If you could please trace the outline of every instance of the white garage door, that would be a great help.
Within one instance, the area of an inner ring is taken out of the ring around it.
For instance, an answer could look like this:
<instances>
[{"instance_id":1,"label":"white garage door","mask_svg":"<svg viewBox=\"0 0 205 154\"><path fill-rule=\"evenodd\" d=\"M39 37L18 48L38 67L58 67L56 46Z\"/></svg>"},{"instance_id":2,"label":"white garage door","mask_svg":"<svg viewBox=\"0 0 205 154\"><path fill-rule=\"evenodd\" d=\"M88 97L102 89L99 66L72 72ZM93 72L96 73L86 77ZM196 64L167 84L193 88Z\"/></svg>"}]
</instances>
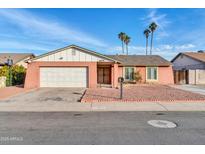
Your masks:
<instances>
[{"instance_id":1,"label":"white garage door","mask_svg":"<svg viewBox=\"0 0 205 154\"><path fill-rule=\"evenodd\" d=\"M85 67L41 67L40 70L40 87L87 87L87 68Z\"/></svg>"}]
</instances>

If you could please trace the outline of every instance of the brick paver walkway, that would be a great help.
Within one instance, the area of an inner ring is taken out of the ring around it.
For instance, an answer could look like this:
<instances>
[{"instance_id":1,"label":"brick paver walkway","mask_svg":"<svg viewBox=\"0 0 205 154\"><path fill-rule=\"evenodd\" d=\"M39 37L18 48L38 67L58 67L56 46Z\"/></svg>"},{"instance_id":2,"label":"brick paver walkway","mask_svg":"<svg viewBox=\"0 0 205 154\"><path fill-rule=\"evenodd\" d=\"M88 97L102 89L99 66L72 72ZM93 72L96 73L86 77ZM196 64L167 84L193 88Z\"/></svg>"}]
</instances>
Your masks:
<instances>
[{"instance_id":1,"label":"brick paver walkway","mask_svg":"<svg viewBox=\"0 0 205 154\"><path fill-rule=\"evenodd\" d=\"M81 101L82 102L115 102L119 101L124 102L144 102L167 101L201 101L199 102L204 101L205 103L205 96L203 95L198 94L178 89L174 88L164 85L135 85L137 86L128 87L124 87L123 99L121 100L119 99L120 93L119 94L119 89L106 88L87 89Z\"/></svg>"},{"instance_id":2,"label":"brick paver walkway","mask_svg":"<svg viewBox=\"0 0 205 154\"><path fill-rule=\"evenodd\" d=\"M0 100L5 99L12 96L25 92L29 91L30 89L23 88L23 87L12 86L10 87L0 88Z\"/></svg>"}]
</instances>

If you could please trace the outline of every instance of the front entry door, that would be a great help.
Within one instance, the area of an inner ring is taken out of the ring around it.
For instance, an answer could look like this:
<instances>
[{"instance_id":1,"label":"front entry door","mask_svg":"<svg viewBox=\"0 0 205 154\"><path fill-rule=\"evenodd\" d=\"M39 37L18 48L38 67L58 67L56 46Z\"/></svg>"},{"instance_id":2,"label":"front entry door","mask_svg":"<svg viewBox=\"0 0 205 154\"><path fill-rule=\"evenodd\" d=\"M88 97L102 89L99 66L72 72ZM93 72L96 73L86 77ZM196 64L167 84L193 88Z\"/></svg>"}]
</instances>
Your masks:
<instances>
[{"instance_id":1,"label":"front entry door","mask_svg":"<svg viewBox=\"0 0 205 154\"><path fill-rule=\"evenodd\" d=\"M98 83L103 84L111 84L111 71L110 67L99 67L97 70Z\"/></svg>"}]
</instances>

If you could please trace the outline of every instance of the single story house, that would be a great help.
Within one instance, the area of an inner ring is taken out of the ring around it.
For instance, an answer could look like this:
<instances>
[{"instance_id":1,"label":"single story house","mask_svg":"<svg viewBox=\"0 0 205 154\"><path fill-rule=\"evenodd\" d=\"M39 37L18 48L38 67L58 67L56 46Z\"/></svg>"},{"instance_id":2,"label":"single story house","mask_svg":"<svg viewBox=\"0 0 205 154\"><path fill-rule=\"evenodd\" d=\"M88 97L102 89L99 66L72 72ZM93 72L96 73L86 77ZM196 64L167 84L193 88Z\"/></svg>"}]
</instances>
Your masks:
<instances>
[{"instance_id":1,"label":"single story house","mask_svg":"<svg viewBox=\"0 0 205 154\"><path fill-rule=\"evenodd\" d=\"M75 45L71 45L66 47L53 51L43 54L27 61L28 63L28 67L25 82L25 87L29 88L48 87L85 87L94 88L99 86L108 85L112 87L118 87L118 77L124 77L127 82L135 80L134 74L137 72L140 74L142 83L146 83L151 82L162 84L173 84L173 75L172 66L170 62L166 60L159 56L153 55L146 56L144 55L105 55L80 47Z\"/></svg>"},{"instance_id":2,"label":"single story house","mask_svg":"<svg viewBox=\"0 0 205 154\"><path fill-rule=\"evenodd\" d=\"M25 61L27 60L35 57L34 54L30 53L0 53L0 68L5 65L7 64L7 60L10 59L14 60L13 61L13 64L16 65L21 65L25 67L26 69L27 67L27 63Z\"/></svg>"},{"instance_id":3,"label":"single story house","mask_svg":"<svg viewBox=\"0 0 205 154\"><path fill-rule=\"evenodd\" d=\"M201 51L195 52L183 52L176 55L171 61L173 65L174 75L174 80L176 84L205 84L205 52L200 50Z\"/></svg>"}]
</instances>

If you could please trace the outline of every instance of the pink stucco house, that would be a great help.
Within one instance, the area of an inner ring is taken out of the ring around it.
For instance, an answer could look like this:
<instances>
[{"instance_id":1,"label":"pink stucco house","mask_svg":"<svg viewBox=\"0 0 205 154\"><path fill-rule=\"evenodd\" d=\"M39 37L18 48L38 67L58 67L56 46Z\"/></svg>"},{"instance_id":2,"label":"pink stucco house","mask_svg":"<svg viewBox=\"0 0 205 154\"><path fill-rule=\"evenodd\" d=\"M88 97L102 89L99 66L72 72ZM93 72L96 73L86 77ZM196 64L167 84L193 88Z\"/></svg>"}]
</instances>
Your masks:
<instances>
[{"instance_id":1,"label":"pink stucco house","mask_svg":"<svg viewBox=\"0 0 205 154\"><path fill-rule=\"evenodd\" d=\"M172 84L174 83L173 76L172 66L170 62L159 56L155 55L147 55L149 56L141 55L104 55L75 45L71 45L66 47L53 51L43 54L27 61L28 65L25 83L25 88L52 87L83 87L94 88L103 86L118 87L118 77L124 77L125 82L135 82L136 78L135 79L136 73L141 77L140 83L147 83Z\"/></svg>"}]
</instances>

